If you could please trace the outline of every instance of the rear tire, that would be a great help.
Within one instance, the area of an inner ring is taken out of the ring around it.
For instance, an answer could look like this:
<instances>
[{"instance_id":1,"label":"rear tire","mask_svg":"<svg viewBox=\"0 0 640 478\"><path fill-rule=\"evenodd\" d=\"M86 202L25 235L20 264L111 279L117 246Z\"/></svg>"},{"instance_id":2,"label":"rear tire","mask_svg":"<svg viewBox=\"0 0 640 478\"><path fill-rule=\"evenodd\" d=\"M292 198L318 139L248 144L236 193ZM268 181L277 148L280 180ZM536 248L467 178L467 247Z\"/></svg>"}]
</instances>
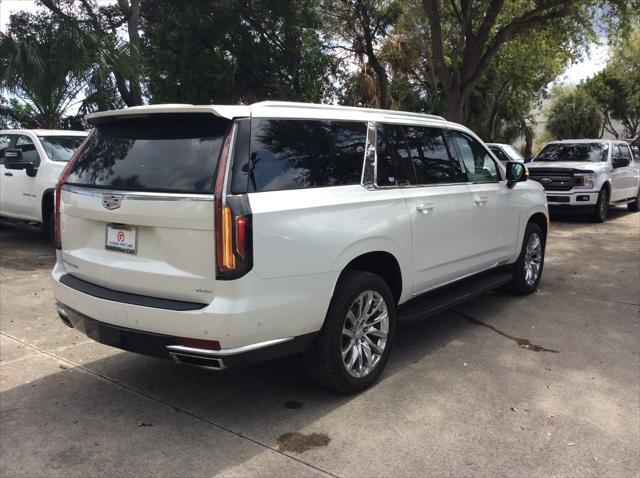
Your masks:
<instances>
[{"instance_id":1,"label":"rear tire","mask_svg":"<svg viewBox=\"0 0 640 478\"><path fill-rule=\"evenodd\" d=\"M513 266L513 277L510 283L507 284L506 289L511 292L518 295L525 295L533 293L537 288L541 279L544 263L544 259L546 240L541 228L537 223L529 222L526 227L521 250L519 257Z\"/></svg>"},{"instance_id":2,"label":"rear tire","mask_svg":"<svg viewBox=\"0 0 640 478\"><path fill-rule=\"evenodd\" d=\"M627 208L629 211L636 212L640 210L640 188L636 196L635 200L632 201L627 203Z\"/></svg>"},{"instance_id":3,"label":"rear tire","mask_svg":"<svg viewBox=\"0 0 640 478\"><path fill-rule=\"evenodd\" d=\"M609 190L607 187L603 187L599 194L597 203L591 217L593 222L602 223L606 221L608 212L610 196Z\"/></svg>"},{"instance_id":4,"label":"rear tire","mask_svg":"<svg viewBox=\"0 0 640 478\"><path fill-rule=\"evenodd\" d=\"M304 354L304 361L307 372L312 379L324 387L343 393L354 393L362 391L373 384L381 375L389 356L395 334L396 314L394 297L387 283L377 275L368 272L347 270L343 273L337 285L326 316L324 324L315 341Z\"/></svg>"}]
</instances>

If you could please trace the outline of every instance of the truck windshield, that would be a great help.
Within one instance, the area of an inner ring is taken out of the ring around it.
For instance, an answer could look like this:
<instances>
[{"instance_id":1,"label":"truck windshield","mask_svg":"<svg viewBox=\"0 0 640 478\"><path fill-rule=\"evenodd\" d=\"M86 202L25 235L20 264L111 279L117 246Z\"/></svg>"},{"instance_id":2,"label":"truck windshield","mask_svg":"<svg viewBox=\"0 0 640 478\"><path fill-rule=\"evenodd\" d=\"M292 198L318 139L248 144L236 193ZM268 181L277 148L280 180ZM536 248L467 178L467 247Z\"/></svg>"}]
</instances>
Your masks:
<instances>
[{"instance_id":1,"label":"truck windshield","mask_svg":"<svg viewBox=\"0 0 640 478\"><path fill-rule=\"evenodd\" d=\"M516 161L523 162L524 158L513 146L509 145L504 145L504 149L506 153L511 159L511 160Z\"/></svg>"},{"instance_id":2,"label":"truck windshield","mask_svg":"<svg viewBox=\"0 0 640 478\"><path fill-rule=\"evenodd\" d=\"M554 144L548 144L538 155L534 160L535 162L542 161L550 161L603 162L607 161L608 147L607 143L556 143Z\"/></svg>"},{"instance_id":3,"label":"truck windshield","mask_svg":"<svg viewBox=\"0 0 640 478\"><path fill-rule=\"evenodd\" d=\"M85 139L85 136L39 136L39 139L48 157L52 160L65 162L69 161L75 151Z\"/></svg>"}]
</instances>

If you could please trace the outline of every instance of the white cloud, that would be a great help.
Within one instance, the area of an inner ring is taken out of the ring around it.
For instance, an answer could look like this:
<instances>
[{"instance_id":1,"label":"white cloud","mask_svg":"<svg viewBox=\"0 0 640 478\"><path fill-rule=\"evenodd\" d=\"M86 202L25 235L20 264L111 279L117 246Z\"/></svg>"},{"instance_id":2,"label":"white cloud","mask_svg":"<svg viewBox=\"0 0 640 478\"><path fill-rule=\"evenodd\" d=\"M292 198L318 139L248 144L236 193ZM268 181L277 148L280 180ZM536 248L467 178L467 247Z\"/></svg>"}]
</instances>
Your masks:
<instances>
[{"instance_id":1,"label":"white cloud","mask_svg":"<svg viewBox=\"0 0 640 478\"><path fill-rule=\"evenodd\" d=\"M581 81L593 76L605 67L609 56L609 50L608 46L594 43L590 45L586 58L582 61L574 64L569 67L559 79L563 83L572 85L576 85Z\"/></svg>"}]
</instances>

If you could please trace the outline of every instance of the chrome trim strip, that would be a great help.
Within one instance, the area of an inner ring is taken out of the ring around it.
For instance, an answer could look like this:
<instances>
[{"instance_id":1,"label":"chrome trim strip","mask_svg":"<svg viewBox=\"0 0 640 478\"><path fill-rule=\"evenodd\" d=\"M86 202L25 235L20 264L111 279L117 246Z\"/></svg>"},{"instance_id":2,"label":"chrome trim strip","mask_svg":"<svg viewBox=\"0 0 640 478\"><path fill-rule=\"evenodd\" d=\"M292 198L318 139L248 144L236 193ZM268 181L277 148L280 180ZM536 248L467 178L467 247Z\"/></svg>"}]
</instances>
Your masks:
<instances>
[{"instance_id":1,"label":"chrome trim strip","mask_svg":"<svg viewBox=\"0 0 640 478\"><path fill-rule=\"evenodd\" d=\"M190 347L179 345L169 345L165 347L173 352L192 353L215 357L221 357L234 355L248 352L275 345L293 340L295 337L287 337L285 338L275 339L263 342L256 343L234 348L218 350L203 349Z\"/></svg>"},{"instance_id":2,"label":"chrome trim strip","mask_svg":"<svg viewBox=\"0 0 640 478\"><path fill-rule=\"evenodd\" d=\"M219 371L224 370L227 368L222 359L218 358L212 358L210 359L205 357L194 355L174 353L175 352L170 352L170 356L176 364L187 365L193 367L211 370ZM201 359L210 360L212 364L210 365L198 364L194 364L181 360L181 357Z\"/></svg>"},{"instance_id":3,"label":"chrome trim strip","mask_svg":"<svg viewBox=\"0 0 640 478\"><path fill-rule=\"evenodd\" d=\"M62 190L76 194L101 198L105 195L115 194L123 196L123 199L132 200L145 200L168 201L214 201L214 194L208 194L174 193L148 192L141 191L139 192L108 189L102 189L69 185L66 184L62 186Z\"/></svg>"}]
</instances>

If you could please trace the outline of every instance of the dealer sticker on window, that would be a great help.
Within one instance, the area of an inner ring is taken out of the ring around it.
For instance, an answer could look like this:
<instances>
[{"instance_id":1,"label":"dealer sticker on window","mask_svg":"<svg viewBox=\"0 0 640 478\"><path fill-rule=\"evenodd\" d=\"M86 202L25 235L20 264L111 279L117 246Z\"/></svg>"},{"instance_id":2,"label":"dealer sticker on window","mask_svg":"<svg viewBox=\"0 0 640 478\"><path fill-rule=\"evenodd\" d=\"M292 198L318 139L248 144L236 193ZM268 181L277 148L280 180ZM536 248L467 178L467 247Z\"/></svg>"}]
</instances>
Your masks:
<instances>
[{"instance_id":1,"label":"dealer sticker on window","mask_svg":"<svg viewBox=\"0 0 640 478\"><path fill-rule=\"evenodd\" d=\"M137 248L137 228L129 226L117 224L107 224L106 229L106 238L105 249L123 252L131 254L136 254Z\"/></svg>"}]
</instances>

